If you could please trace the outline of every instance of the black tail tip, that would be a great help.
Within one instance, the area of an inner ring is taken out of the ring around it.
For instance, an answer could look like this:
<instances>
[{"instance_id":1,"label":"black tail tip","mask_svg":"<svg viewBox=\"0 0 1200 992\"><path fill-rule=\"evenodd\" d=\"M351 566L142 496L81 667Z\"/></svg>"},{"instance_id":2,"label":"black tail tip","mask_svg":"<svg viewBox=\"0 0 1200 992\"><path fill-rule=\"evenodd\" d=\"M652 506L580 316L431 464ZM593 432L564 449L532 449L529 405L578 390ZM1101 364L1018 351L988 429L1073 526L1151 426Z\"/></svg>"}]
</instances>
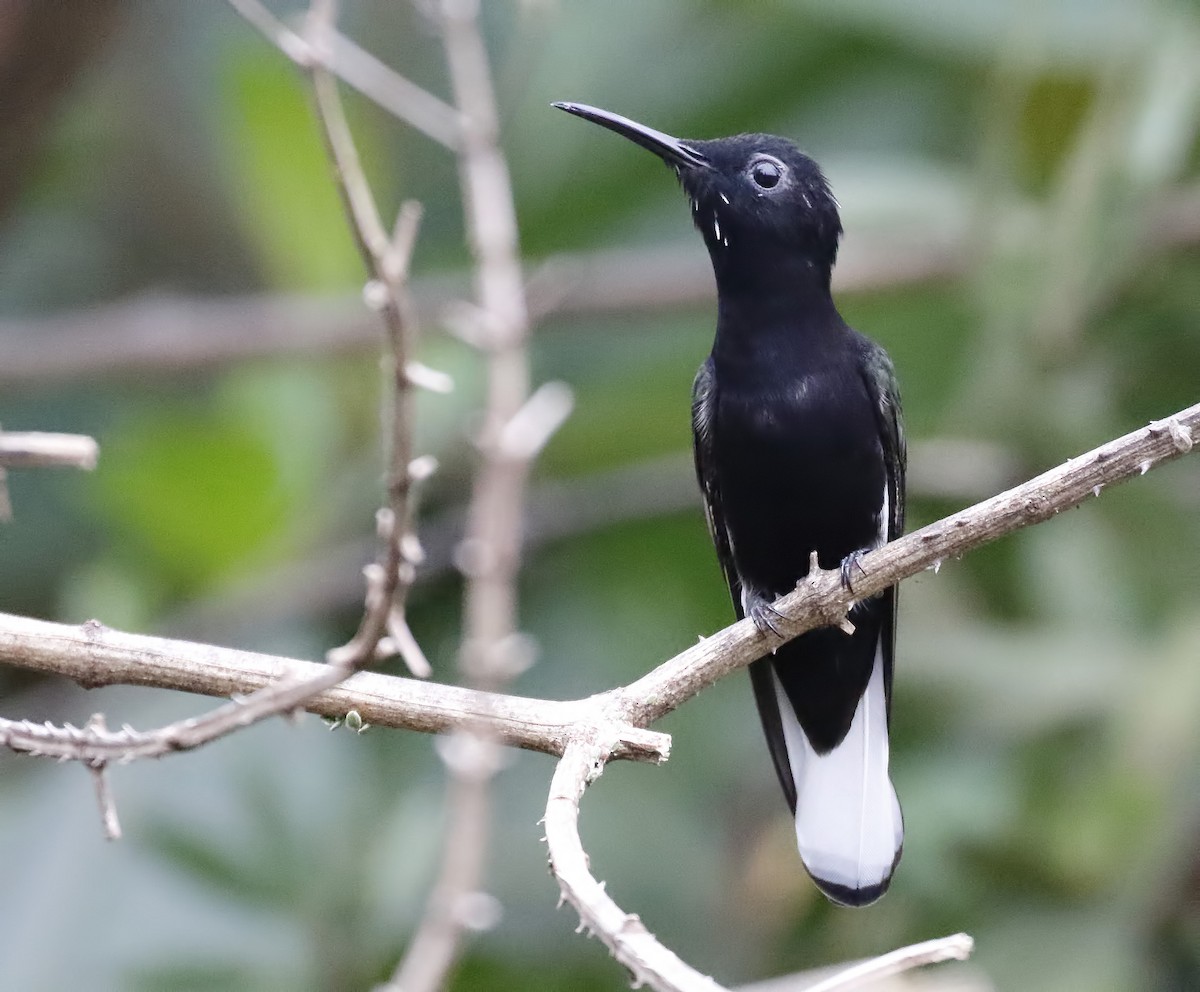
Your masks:
<instances>
[{"instance_id":1,"label":"black tail tip","mask_svg":"<svg viewBox=\"0 0 1200 992\"><path fill-rule=\"evenodd\" d=\"M890 875L878 883L870 886L852 887L811 876L817 887L831 902L844 907L859 908L868 906L878 901L888 890L891 880Z\"/></svg>"}]
</instances>

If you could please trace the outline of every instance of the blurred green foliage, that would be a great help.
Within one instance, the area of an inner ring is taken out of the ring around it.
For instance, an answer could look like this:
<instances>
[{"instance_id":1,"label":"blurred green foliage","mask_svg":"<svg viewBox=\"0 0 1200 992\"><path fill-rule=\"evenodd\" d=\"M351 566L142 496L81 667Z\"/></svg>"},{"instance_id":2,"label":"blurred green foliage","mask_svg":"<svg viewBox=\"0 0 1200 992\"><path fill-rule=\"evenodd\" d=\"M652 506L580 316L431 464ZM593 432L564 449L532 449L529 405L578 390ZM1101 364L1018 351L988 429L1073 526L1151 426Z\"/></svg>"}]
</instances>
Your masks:
<instances>
[{"instance_id":1,"label":"blurred green foliage","mask_svg":"<svg viewBox=\"0 0 1200 992\"><path fill-rule=\"evenodd\" d=\"M965 243L963 277L842 296L845 315L894 355L912 438L992 441L1030 473L1197 400L1200 364L1200 225L1197 220L1200 13L1170 0L797 1L619 3L490 3L485 10L527 254L661 244L702 255L670 178L652 159L548 110L550 99L584 99L688 136L761 129L793 135L826 166L844 207L846 261L863 245L914 231ZM666 768L613 767L586 798L582 826L594 869L618 899L694 965L731 983L875 952L960 929L978 938L977 961L1001 990L1197 989L1200 980L1200 465L1185 461L905 586L892 761L909 828L905 856L889 897L866 911L830 907L804 880L743 679L729 680L663 722L676 747ZM330 733L314 720L256 728L195 754L113 772L127 840L103 843L86 779L75 770L0 755L1 969L11 988L360 990L386 974L419 915L439 855L443 781L428 738L384 731ZM249 362L235 370L5 391L0 416L6 428L91 432L103 446L95 476L19 473L10 480L17 521L0 529L0 609L171 632L197 604L226 603L195 637L314 657L353 629L354 605L259 609L261 594L370 533L380 478L375 358ZM223 5L140 0L52 123L49 149L0 232L0 307L8 317L73 310L138 291L355 291L362 279L299 79ZM517 691L566 699L628 680L731 618L698 509L563 538L532 553L522 581L522 620L542 649ZM538 477L586 479L609 468L687 450L689 381L709 342L713 315L704 310L551 322L533 345L536 379L563 378L577 391L577 412L547 449ZM537 828L552 763L520 754L501 778L490 888L506 907L499 928L471 943L456 989L622 988L622 974L555 904ZM417 274L466 266L453 160L353 97L351 119L385 211L410 196L426 204ZM477 356L430 332L425 360L456 375L455 394L421 398L419 440L445 463L424 504L429 518L462 502L481 376ZM81 722L94 710L145 727L203 708L203 700L120 689L93 693L1 671L5 715ZM407 6L364 0L345 4L346 31L417 81L440 92L445 80L431 31ZM443 575L416 589L413 624L442 678L453 680L459 586ZM920 525L957 504L916 492L912 517ZM1178 190L1191 190L1192 217L1162 207Z\"/></svg>"}]
</instances>

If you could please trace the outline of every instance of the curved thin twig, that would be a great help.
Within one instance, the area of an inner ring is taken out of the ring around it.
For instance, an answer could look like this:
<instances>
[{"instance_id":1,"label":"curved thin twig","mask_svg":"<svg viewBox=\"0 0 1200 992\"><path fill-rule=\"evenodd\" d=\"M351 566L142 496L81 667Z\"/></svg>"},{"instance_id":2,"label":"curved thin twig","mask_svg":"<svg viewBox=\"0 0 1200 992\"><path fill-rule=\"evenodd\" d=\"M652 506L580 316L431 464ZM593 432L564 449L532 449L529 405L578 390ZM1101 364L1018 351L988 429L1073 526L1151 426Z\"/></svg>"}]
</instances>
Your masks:
<instances>
[{"instance_id":1,"label":"curved thin twig","mask_svg":"<svg viewBox=\"0 0 1200 992\"><path fill-rule=\"evenodd\" d=\"M720 984L698 972L656 940L637 915L624 912L591 873L578 831L579 804L586 787L602 773L608 748L601 731L595 729L572 740L558 764L551 783L544 821L551 871L558 882L563 900L570 902L580 917L580 928L597 936L608 948L613 957L629 970L634 988L645 984L661 992L726 992Z\"/></svg>"},{"instance_id":2,"label":"curved thin twig","mask_svg":"<svg viewBox=\"0 0 1200 992\"><path fill-rule=\"evenodd\" d=\"M567 746L551 781L544 822L551 870L559 884L563 901L570 902L580 916L580 928L596 935L608 948L613 957L629 970L635 988L645 984L661 992L726 992L715 980L696 971L656 939L637 915L623 911L591 872L590 859L583 848L578 829L581 799L588 785L601 775L611 748L600 726L583 730ZM972 938L962 933L905 947L868 960L849 965L806 989L806 992L847 992L877 979L925 965L969 958L974 946Z\"/></svg>"},{"instance_id":3,"label":"curved thin twig","mask_svg":"<svg viewBox=\"0 0 1200 992\"><path fill-rule=\"evenodd\" d=\"M408 287L409 265L420 219L419 205L407 204L401 210L394 239L386 234L359 159L332 73L325 67L337 13L336 0L312 0L306 39L309 50L318 56L311 61L310 71L316 111L350 228L377 293L377 304L386 332L386 355L390 373L385 389L387 420L387 501L378 525L383 546L377 566L366 571L368 588L359 628L349 642L329 652L328 661L354 668L364 667L388 652L379 650L390 629L396 633L384 647L399 651L414 674L428 674L429 666L415 639L409 634L404 612L406 596L415 575L416 562L406 548L420 548L412 531L414 515L413 428L415 387L407 372L417 336L416 315Z\"/></svg>"},{"instance_id":4,"label":"curved thin twig","mask_svg":"<svg viewBox=\"0 0 1200 992\"><path fill-rule=\"evenodd\" d=\"M825 979L805 988L804 992L843 992L862 987L879 979L919 967L955 960L962 961L968 959L974 950L974 940L964 932L903 947L871 959L848 966Z\"/></svg>"}]
</instances>

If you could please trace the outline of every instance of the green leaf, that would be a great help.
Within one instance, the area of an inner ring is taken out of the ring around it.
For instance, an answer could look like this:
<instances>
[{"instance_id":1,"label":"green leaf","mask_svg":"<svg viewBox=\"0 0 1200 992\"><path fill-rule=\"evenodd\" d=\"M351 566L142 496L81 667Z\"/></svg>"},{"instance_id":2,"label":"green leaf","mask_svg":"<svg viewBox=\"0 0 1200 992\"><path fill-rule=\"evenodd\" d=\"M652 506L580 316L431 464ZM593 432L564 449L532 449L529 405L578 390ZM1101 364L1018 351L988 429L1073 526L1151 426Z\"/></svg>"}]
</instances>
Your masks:
<instances>
[{"instance_id":1,"label":"green leaf","mask_svg":"<svg viewBox=\"0 0 1200 992\"><path fill-rule=\"evenodd\" d=\"M239 204L248 239L261 247L263 266L276 286L309 290L351 287L362 283L364 275L333 180L332 171L313 113L298 76L282 59L263 59L246 52L232 55L226 77L226 95L230 120L227 154L235 198ZM356 143L364 144L363 135L355 133Z\"/></svg>"},{"instance_id":2,"label":"green leaf","mask_svg":"<svg viewBox=\"0 0 1200 992\"><path fill-rule=\"evenodd\" d=\"M112 522L169 582L185 588L206 582L236 566L262 557L284 518L284 506L278 490L278 471L267 444L242 426L173 410L160 410L133 423L117 436L105 439L105 468L96 475L99 502Z\"/></svg>"}]
</instances>

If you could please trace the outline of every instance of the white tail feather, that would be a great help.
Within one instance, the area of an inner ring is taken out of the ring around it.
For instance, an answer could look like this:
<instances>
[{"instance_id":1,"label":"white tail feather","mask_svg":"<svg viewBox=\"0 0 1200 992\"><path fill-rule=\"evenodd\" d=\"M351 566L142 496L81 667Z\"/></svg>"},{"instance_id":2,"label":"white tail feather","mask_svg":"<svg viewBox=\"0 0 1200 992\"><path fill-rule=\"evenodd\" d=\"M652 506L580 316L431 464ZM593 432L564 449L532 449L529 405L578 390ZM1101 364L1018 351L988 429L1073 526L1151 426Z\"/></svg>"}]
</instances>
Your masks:
<instances>
[{"instance_id":1,"label":"white tail feather","mask_svg":"<svg viewBox=\"0 0 1200 992\"><path fill-rule=\"evenodd\" d=\"M845 739L828 754L818 755L809 742L777 677L773 676L783 731L796 792L796 830L799 852L808 871L825 891L841 901L869 901L881 894L892 873L904 838L901 811L888 774L889 748L881 646L876 652L872 674ZM853 895L861 891L866 898L858 900Z\"/></svg>"}]
</instances>

